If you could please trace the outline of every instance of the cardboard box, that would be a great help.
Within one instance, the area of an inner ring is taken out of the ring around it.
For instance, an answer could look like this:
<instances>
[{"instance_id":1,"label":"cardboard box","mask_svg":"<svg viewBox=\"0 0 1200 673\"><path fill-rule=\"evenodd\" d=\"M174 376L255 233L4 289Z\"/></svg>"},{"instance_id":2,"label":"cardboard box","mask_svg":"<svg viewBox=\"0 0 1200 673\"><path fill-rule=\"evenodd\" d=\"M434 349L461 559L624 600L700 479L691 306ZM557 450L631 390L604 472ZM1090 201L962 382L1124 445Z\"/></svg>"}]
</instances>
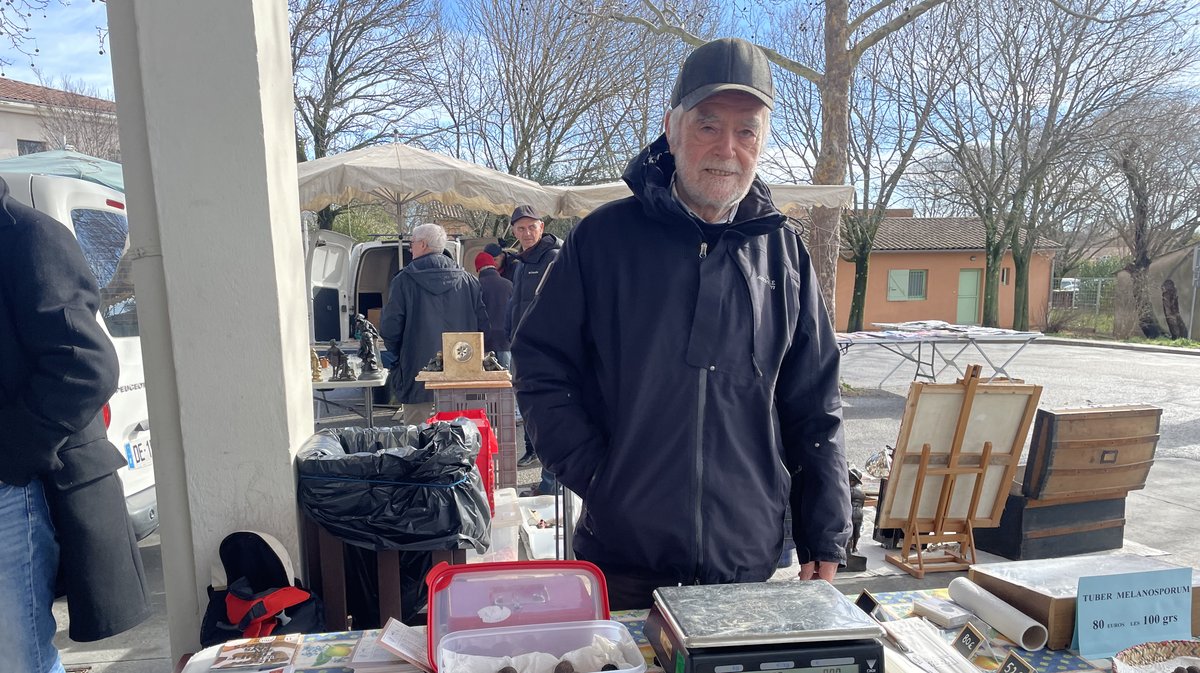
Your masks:
<instances>
[{"instance_id":1,"label":"cardboard box","mask_svg":"<svg viewBox=\"0 0 1200 673\"><path fill-rule=\"evenodd\" d=\"M380 329L381 315L382 308L372 308L367 311L366 316L369 322L373 324L378 331Z\"/></svg>"},{"instance_id":2,"label":"cardboard box","mask_svg":"<svg viewBox=\"0 0 1200 673\"><path fill-rule=\"evenodd\" d=\"M1132 555L1113 555L1085 556L974 565L969 569L968 578L977 584L1045 626L1049 633L1047 648L1054 650L1068 649L1072 639L1076 606L1076 594L1079 577L1139 572L1179 567L1160 560ZM1192 610L1192 636L1200 635L1200 576L1193 573Z\"/></svg>"}]
</instances>

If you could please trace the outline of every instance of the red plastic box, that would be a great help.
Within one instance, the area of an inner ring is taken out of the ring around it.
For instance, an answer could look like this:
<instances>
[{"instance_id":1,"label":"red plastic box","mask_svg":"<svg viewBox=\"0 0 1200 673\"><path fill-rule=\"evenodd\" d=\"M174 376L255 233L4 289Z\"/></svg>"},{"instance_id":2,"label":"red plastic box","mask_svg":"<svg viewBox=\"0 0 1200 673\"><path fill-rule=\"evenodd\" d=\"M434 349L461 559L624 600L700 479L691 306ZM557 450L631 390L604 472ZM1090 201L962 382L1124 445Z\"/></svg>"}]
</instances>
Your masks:
<instances>
[{"instance_id":1,"label":"red plastic box","mask_svg":"<svg viewBox=\"0 0 1200 673\"><path fill-rule=\"evenodd\" d=\"M590 644L593 635L600 635L623 645L629 659L635 659L640 666L623 669L624 673L644 673L646 667L636 644L623 624L610 620L605 580L599 568L585 561L524 561L459 565L438 564L426 576L428 587L428 647L430 664L437 671L446 652L487 656L514 656L532 651L542 651L558 656Z\"/></svg>"}]
</instances>

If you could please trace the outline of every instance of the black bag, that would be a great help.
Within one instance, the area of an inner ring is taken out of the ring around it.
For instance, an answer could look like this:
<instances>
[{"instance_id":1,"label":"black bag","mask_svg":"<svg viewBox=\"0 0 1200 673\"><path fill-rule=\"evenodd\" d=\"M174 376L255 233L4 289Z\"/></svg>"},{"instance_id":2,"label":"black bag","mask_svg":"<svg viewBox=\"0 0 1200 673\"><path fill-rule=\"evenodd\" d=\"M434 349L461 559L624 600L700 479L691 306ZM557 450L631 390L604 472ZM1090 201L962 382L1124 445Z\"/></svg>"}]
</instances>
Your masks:
<instances>
[{"instance_id":1,"label":"black bag","mask_svg":"<svg viewBox=\"0 0 1200 673\"><path fill-rule=\"evenodd\" d=\"M225 536L219 547L220 564L212 567L212 584L208 588L209 601L201 625L200 641L206 647L242 637L258 637L276 634L320 632L324 630L324 610L320 598L305 589L294 576L290 557L281 543L273 536L253 531L238 531Z\"/></svg>"}]
</instances>

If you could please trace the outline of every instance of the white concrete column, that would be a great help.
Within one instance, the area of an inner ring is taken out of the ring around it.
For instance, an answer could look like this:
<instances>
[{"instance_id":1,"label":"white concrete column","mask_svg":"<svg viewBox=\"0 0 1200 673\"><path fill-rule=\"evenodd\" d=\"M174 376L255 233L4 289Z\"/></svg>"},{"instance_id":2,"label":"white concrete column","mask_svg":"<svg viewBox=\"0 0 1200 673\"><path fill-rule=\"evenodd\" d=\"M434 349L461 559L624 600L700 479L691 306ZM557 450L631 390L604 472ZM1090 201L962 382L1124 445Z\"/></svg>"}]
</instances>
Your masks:
<instances>
[{"instance_id":1,"label":"white concrete column","mask_svg":"<svg viewBox=\"0 0 1200 673\"><path fill-rule=\"evenodd\" d=\"M200 2L193 0L109 0L108 13L132 246L138 253L134 266L151 420L172 656L196 650L210 568L220 540L230 531L249 527L279 536L299 563L293 455L313 430L302 243L298 204L287 6L283 0Z\"/></svg>"}]
</instances>

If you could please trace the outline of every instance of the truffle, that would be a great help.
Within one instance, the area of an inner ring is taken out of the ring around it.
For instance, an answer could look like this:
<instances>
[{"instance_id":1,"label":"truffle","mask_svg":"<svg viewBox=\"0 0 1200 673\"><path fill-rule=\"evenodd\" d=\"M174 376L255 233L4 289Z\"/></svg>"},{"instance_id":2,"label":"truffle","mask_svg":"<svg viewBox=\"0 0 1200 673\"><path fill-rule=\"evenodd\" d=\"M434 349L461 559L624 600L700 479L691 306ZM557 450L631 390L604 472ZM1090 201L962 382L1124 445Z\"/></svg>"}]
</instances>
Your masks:
<instances>
[{"instance_id":1,"label":"truffle","mask_svg":"<svg viewBox=\"0 0 1200 673\"><path fill-rule=\"evenodd\" d=\"M1186 673L1200 673L1200 667L1193 665L1191 665L1186 668Z\"/></svg>"},{"instance_id":2,"label":"truffle","mask_svg":"<svg viewBox=\"0 0 1200 673\"><path fill-rule=\"evenodd\" d=\"M619 670L617 666L611 663L608 663L601 667L601 671L612 671Z\"/></svg>"},{"instance_id":3,"label":"truffle","mask_svg":"<svg viewBox=\"0 0 1200 673\"><path fill-rule=\"evenodd\" d=\"M502 668L496 673L518 673L514 667L510 666L506 666Z\"/></svg>"},{"instance_id":4,"label":"truffle","mask_svg":"<svg viewBox=\"0 0 1200 673\"><path fill-rule=\"evenodd\" d=\"M554 673L576 673L573 664L569 660L563 659L554 667Z\"/></svg>"}]
</instances>

